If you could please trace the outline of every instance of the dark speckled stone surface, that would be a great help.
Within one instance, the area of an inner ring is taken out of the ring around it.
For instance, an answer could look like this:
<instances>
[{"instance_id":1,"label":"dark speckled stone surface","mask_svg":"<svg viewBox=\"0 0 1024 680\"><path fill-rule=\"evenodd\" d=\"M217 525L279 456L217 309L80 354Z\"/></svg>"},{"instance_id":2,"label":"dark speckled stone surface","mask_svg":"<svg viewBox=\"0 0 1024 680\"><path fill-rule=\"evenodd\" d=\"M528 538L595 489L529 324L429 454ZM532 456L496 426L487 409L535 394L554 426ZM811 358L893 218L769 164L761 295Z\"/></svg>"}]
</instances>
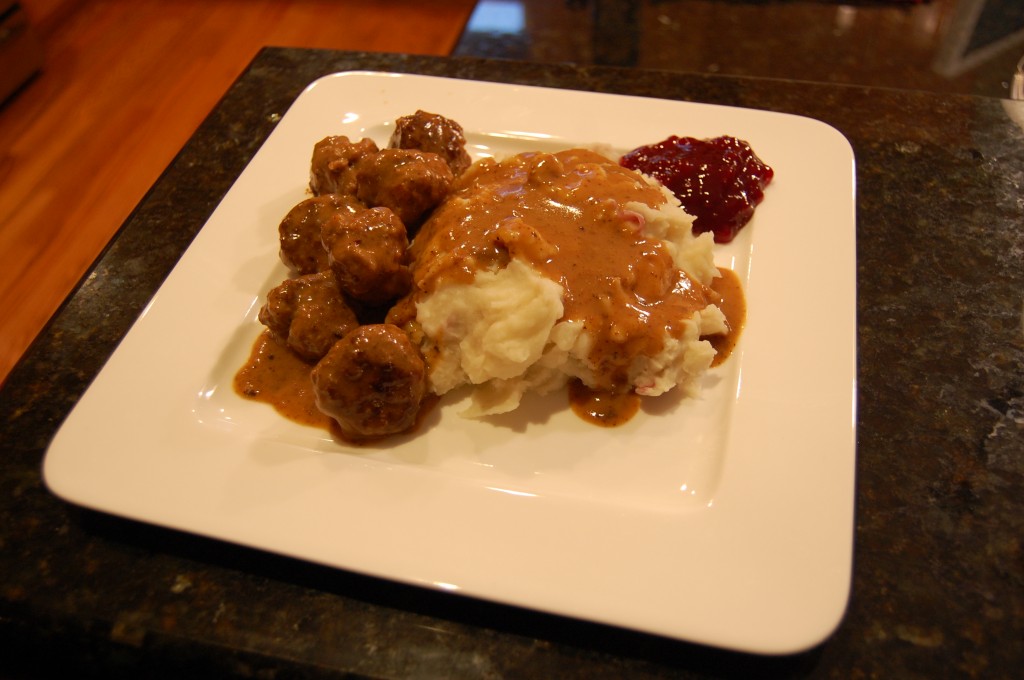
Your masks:
<instances>
[{"instance_id":1,"label":"dark speckled stone surface","mask_svg":"<svg viewBox=\"0 0 1024 680\"><path fill-rule=\"evenodd\" d=\"M101 259L10 376L0 392L0 674L11 677L468 677L651 678L790 677L1015 677L1024 658L1024 196L1024 103L858 87L619 69L268 48L256 58L123 227ZM322 74L355 69L401 71L673 98L775 110L819 118L841 130L852 143L858 162L858 484L854 579L848 615L830 640L806 654L777 658L747 656L392 584L118 519L67 505L46 492L39 467L51 436L245 164L301 89Z\"/></svg>"}]
</instances>

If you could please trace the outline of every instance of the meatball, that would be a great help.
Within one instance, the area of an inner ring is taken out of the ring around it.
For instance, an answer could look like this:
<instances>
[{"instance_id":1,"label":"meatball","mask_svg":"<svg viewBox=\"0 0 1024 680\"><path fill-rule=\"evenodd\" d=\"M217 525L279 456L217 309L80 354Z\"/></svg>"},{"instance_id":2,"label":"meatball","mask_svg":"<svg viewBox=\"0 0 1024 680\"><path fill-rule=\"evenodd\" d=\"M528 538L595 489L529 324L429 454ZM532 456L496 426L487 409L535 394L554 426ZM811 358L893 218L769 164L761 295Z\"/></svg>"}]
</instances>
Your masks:
<instances>
[{"instance_id":1,"label":"meatball","mask_svg":"<svg viewBox=\"0 0 1024 680\"><path fill-rule=\"evenodd\" d=\"M363 325L336 343L313 370L311 376L318 409L337 421L343 435L352 440L364 440L403 432L413 427L426 392L426 368L423 360L407 336L395 326L388 324Z\"/></svg>"},{"instance_id":2,"label":"meatball","mask_svg":"<svg viewBox=\"0 0 1024 680\"><path fill-rule=\"evenodd\" d=\"M465 138L461 124L440 115L419 110L414 114L396 119L396 127L389 141L389 147L401 149L414 149L438 154L449 166L452 172L456 177L462 174L471 164L471 159L465 148Z\"/></svg>"},{"instance_id":3,"label":"meatball","mask_svg":"<svg viewBox=\"0 0 1024 680\"><path fill-rule=\"evenodd\" d=\"M337 194L327 194L304 200L292 208L279 225L280 257L283 263L300 274L310 274L328 269L328 256L321 240L321 231L324 224L332 217L339 214L351 214L365 207L354 196Z\"/></svg>"},{"instance_id":4,"label":"meatball","mask_svg":"<svg viewBox=\"0 0 1024 680\"><path fill-rule=\"evenodd\" d=\"M437 154L405 149L384 149L365 159L357 167L357 197L369 206L390 208L408 228L415 228L425 216L446 197L455 178L446 163Z\"/></svg>"},{"instance_id":5,"label":"meatball","mask_svg":"<svg viewBox=\"0 0 1024 680\"><path fill-rule=\"evenodd\" d=\"M268 293L266 304L259 311L259 320L280 340L301 358L314 363L324 356L334 343L360 325L355 314L345 301L331 272L326 271L286 280Z\"/></svg>"},{"instance_id":6,"label":"meatball","mask_svg":"<svg viewBox=\"0 0 1024 680\"><path fill-rule=\"evenodd\" d=\"M322 195L331 193L354 194L356 190L356 169L362 161L378 152L378 147L372 139L365 138L358 142L351 142L347 136L328 136L315 144L311 161L310 188L314 195Z\"/></svg>"},{"instance_id":7,"label":"meatball","mask_svg":"<svg viewBox=\"0 0 1024 680\"><path fill-rule=\"evenodd\" d=\"M407 265L407 251L409 243L405 226L389 208L371 208L352 214L338 213L324 225L321 235L323 246L328 254L328 262L340 289L351 298L371 304L378 304L390 301L407 293L411 285L411 272Z\"/></svg>"}]
</instances>

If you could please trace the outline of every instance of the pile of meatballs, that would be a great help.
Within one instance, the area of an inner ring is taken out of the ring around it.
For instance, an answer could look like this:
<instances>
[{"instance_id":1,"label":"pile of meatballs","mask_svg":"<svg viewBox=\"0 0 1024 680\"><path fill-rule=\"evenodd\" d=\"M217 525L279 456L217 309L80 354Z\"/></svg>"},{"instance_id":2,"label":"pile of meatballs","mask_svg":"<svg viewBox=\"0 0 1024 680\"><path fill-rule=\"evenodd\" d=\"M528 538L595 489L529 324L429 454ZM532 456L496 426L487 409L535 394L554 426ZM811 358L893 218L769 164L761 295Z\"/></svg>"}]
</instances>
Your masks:
<instances>
[{"instance_id":1,"label":"pile of meatballs","mask_svg":"<svg viewBox=\"0 0 1024 680\"><path fill-rule=\"evenodd\" d=\"M270 292L258 318L273 336L311 366L311 379L318 408L336 421L344 438L357 442L403 432L413 427L428 389L425 361L403 327L409 314L394 304L409 294L412 284L408 245L421 224L450 193L456 179L471 165L461 125L437 114L420 111L398 119L387 147L382 149L371 139L353 141L344 136L329 136L314 145L309 186L313 195L293 207L279 225L280 257L293 274Z\"/></svg>"}]
</instances>

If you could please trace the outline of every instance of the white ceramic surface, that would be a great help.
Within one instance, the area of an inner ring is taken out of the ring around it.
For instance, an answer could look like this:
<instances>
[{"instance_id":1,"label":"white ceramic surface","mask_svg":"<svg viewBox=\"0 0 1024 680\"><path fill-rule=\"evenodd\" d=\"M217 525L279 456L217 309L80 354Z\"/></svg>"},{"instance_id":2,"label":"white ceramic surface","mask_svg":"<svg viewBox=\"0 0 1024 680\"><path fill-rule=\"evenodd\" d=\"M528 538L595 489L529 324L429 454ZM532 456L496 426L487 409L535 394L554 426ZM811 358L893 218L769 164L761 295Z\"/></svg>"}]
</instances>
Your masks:
<instances>
[{"instance_id":1,"label":"white ceramic surface","mask_svg":"<svg viewBox=\"0 0 1024 680\"><path fill-rule=\"evenodd\" d=\"M855 442L855 267L854 158L847 140L822 122L790 115L690 103L408 75L350 72L318 79L299 97L234 185L58 433L44 461L45 481L56 495L90 508L371 575L727 648L764 653L795 652L816 644L834 630L846 607L851 576ZM277 256L277 223L305 194L312 145L326 135L368 136L385 145L396 118L420 109L441 113L463 124L473 157L599 143L623 151L676 134L703 138L726 134L746 139L777 174L753 220L732 244L716 247L717 264L735 269L747 287L748 321L740 346L730 360L707 376L701 398L661 397L621 429L587 426L567 409L565 395L530 401L519 414L478 422L461 419L449 403L436 411L418 434L366 448L345 447L321 431L287 422L266 406L236 397L230 384L261 328L255 318L266 292L287 275Z\"/></svg>"}]
</instances>

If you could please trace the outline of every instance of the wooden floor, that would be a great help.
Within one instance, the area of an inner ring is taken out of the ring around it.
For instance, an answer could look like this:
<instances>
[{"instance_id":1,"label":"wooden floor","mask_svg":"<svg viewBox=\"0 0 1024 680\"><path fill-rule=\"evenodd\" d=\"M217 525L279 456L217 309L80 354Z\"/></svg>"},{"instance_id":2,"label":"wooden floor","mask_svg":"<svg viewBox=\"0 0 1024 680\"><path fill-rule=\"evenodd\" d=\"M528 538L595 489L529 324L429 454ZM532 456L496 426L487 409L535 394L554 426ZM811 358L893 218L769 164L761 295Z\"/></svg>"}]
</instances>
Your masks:
<instances>
[{"instance_id":1,"label":"wooden floor","mask_svg":"<svg viewBox=\"0 0 1024 680\"><path fill-rule=\"evenodd\" d=\"M273 45L446 55L453 49L476 0L174 0L20 0L45 48L45 67L41 74L0 110L0 382L144 194L260 47Z\"/></svg>"}]
</instances>

